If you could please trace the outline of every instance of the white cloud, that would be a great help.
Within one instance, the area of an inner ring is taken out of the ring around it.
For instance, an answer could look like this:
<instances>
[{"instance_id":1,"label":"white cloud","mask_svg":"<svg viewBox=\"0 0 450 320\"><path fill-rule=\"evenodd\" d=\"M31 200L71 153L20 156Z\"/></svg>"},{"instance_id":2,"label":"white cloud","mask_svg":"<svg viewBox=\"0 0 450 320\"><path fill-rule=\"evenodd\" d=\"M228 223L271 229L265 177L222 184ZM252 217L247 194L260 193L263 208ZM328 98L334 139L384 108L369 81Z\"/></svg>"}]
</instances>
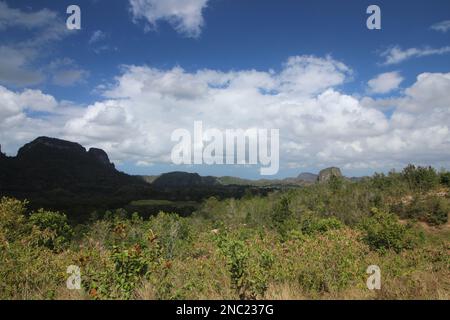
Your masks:
<instances>
[{"instance_id":1,"label":"white cloud","mask_svg":"<svg viewBox=\"0 0 450 320\"><path fill-rule=\"evenodd\" d=\"M394 90L398 89L404 78L397 72L386 72L388 73L383 73L372 79L368 81L368 89L370 93L381 94L389 93Z\"/></svg>"},{"instance_id":2,"label":"white cloud","mask_svg":"<svg viewBox=\"0 0 450 320\"><path fill-rule=\"evenodd\" d=\"M202 120L206 126L220 128L247 128L259 126L282 129L284 157L286 162L301 164L315 164L322 149L334 139L351 140L355 137L363 137L369 134L380 133L389 126L384 116L379 110L363 108L357 100L349 96L338 93L333 88L345 82L352 72L347 66L329 57L324 59L308 56L291 57L279 73L249 70L222 72L204 69L190 74L179 67L168 70L161 70L143 66L125 66L123 75L117 78L117 85L104 93L107 100L91 106L83 117L71 120L66 125L67 134L77 137L87 144L100 144L112 153L114 159L133 159L137 162L157 163L169 161L171 146L170 135L173 130L179 128L191 129L194 120ZM319 161L328 161L323 154ZM103 124L105 118L114 120ZM110 137L109 142L105 142L104 136Z\"/></svg>"},{"instance_id":3,"label":"white cloud","mask_svg":"<svg viewBox=\"0 0 450 320\"><path fill-rule=\"evenodd\" d=\"M208 0L129 0L134 21L137 21L144 18L148 23L147 28L155 28L160 20L164 20L171 24L176 31L188 37L198 37L201 33L202 28L204 24L203 11L207 6Z\"/></svg>"},{"instance_id":4,"label":"white cloud","mask_svg":"<svg viewBox=\"0 0 450 320\"><path fill-rule=\"evenodd\" d=\"M127 66L104 94L104 99L84 108L65 108L37 91L31 91L41 103L31 108L49 110L54 116L38 119L32 118L24 111L32 93L0 90L1 129L0 140L5 149L9 150L39 135L46 134L80 142L87 147L96 146L105 149L114 161L133 161L138 164L170 163L170 153L173 146L170 137L174 129L181 128L192 129L195 120L203 121L205 128L231 129L259 127L264 128L279 128L281 136L281 165L285 167L321 167L336 165L347 169L358 168L380 169L399 168L411 162L450 168L450 73L423 73L418 76L416 82L395 99L356 98L337 91L338 87L352 77L351 69L332 58L301 56L290 58L279 72L269 71L241 70L225 72L209 69L187 72L180 67L164 70L143 66ZM392 108L392 115L388 118L377 106L388 103Z\"/></svg>"},{"instance_id":5,"label":"white cloud","mask_svg":"<svg viewBox=\"0 0 450 320\"><path fill-rule=\"evenodd\" d=\"M450 20L446 20L432 25L431 28L432 29L436 31L439 31L445 33L450 30Z\"/></svg>"},{"instance_id":6,"label":"white cloud","mask_svg":"<svg viewBox=\"0 0 450 320\"><path fill-rule=\"evenodd\" d=\"M52 96L44 94L39 90L33 90L27 89L20 93L13 92L2 86L0 86L0 115L3 120L7 118L12 116L16 116L23 112L27 109L35 111L51 111L57 106L57 102Z\"/></svg>"},{"instance_id":7,"label":"white cloud","mask_svg":"<svg viewBox=\"0 0 450 320\"><path fill-rule=\"evenodd\" d=\"M397 64L402 62L411 58L415 58L436 55L442 55L450 53L450 46L447 46L439 48L423 47L425 48L410 48L404 50L397 46L394 46L385 51L380 54L385 60L383 64L388 65Z\"/></svg>"},{"instance_id":8,"label":"white cloud","mask_svg":"<svg viewBox=\"0 0 450 320\"><path fill-rule=\"evenodd\" d=\"M422 113L430 112L434 110L450 110L450 98L448 94L450 91L450 73L423 73L418 76L416 82L410 87L405 90L405 96L398 104L399 109Z\"/></svg>"}]
</instances>

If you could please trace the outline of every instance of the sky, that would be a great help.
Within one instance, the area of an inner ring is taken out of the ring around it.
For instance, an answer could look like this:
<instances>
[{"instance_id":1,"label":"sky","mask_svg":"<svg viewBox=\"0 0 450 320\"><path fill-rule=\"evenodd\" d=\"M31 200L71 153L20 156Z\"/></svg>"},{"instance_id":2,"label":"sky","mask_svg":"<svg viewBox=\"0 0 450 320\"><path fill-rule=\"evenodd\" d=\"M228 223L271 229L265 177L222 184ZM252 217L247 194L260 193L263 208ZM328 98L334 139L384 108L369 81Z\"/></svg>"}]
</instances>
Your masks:
<instances>
[{"instance_id":1,"label":"sky","mask_svg":"<svg viewBox=\"0 0 450 320\"><path fill-rule=\"evenodd\" d=\"M173 165L170 154L176 142L171 141L171 133L180 127L193 131L194 121L202 121L205 128L232 129L264 128L280 130L280 169L275 178L295 176L302 172L317 172L325 167L338 166L348 176L360 176L402 168L410 163L450 169L450 6L449 0L414 1L314 0L114 0L52 0L0 0L0 142L2 151L13 157L20 146L40 136L49 136L78 142L84 146L103 148L119 169L128 173L150 175L179 170L217 176L228 175L260 179L260 166L228 165ZM369 30L366 25L368 5L377 4L381 10L381 30ZM67 30L67 6L77 4L81 10L81 30Z\"/></svg>"}]
</instances>

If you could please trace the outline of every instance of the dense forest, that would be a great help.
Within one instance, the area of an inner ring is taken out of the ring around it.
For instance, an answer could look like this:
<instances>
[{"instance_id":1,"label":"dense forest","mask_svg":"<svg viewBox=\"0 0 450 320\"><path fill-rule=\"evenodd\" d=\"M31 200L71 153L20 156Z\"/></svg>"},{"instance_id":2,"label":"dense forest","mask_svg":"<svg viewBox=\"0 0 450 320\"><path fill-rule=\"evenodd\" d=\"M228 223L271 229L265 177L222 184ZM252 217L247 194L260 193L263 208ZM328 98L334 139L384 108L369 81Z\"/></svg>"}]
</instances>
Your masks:
<instances>
[{"instance_id":1,"label":"dense forest","mask_svg":"<svg viewBox=\"0 0 450 320\"><path fill-rule=\"evenodd\" d=\"M246 193L238 199L233 197L219 199L212 196L203 200L185 217L173 212L162 212L144 217L138 213L124 209L95 211L83 222L70 221L65 213L39 209L26 201L7 197L0 199L0 298L5 299L341 299L450 299L450 232L448 218L450 207L450 173L427 167L417 167L410 165L400 172L392 172L358 180L350 180L334 175L325 181L295 188L273 190L265 194ZM368 290L366 269L372 264L380 267L382 278L381 290ZM81 290L70 290L66 287L68 266L78 266L81 276Z\"/></svg>"}]
</instances>

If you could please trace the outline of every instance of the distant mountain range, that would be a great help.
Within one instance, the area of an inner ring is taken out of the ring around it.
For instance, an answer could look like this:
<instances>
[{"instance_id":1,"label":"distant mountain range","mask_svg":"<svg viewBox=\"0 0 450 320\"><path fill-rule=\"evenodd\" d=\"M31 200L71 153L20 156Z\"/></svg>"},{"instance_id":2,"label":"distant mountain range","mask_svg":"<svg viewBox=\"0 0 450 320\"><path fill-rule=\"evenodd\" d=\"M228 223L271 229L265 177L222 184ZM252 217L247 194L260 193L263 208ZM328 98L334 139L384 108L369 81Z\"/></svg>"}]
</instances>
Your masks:
<instances>
[{"instance_id":1,"label":"distant mountain range","mask_svg":"<svg viewBox=\"0 0 450 320\"><path fill-rule=\"evenodd\" d=\"M203 177L195 173L177 172L166 173L159 176L138 176L144 181L158 187L171 187L202 186L215 186L219 185L226 186L236 185L243 186L268 187L287 186L303 186L312 184L318 182L327 180L333 175L341 177L342 175L339 168L327 168L316 174L306 172L299 174L296 178L274 179L262 179L256 180L244 179L232 176L214 177L211 176Z\"/></svg>"},{"instance_id":2,"label":"distant mountain range","mask_svg":"<svg viewBox=\"0 0 450 320\"><path fill-rule=\"evenodd\" d=\"M46 137L40 137L20 148L16 157L7 157L0 151L0 196L12 196L17 198L30 200L32 208L41 207L68 211L75 215L91 211L122 207L135 200L154 199L176 201L199 201L211 196L222 198L231 197L239 198L245 194L265 194L276 189L302 186L325 180L332 175L342 176L338 168L327 168L317 175L312 173L301 173L298 177L274 180L263 179L259 180L250 180L233 177L203 177L195 173L177 172L166 173L158 176L132 176L116 170L105 151L95 148L87 150L77 143Z\"/></svg>"}]
</instances>

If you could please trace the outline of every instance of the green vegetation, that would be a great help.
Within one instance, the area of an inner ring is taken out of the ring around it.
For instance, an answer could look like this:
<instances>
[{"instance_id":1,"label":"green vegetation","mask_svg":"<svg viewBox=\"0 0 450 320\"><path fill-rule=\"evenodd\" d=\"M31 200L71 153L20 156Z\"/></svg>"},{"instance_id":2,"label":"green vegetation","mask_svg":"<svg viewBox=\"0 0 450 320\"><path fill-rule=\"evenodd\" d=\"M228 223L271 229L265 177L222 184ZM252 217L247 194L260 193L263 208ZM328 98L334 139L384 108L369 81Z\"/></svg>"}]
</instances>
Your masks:
<instances>
[{"instance_id":1,"label":"green vegetation","mask_svg":"<svg viewBox=\"0 0 450 320\"><path fill-rule=\"evenodd\" d=\"M403 299L450 299L450 232L448 218L450 199L447 173L437 173L434 169L409 166L404 171L378 175L358 181L350 181L339 177L305 187L273 192L265 196L248 195L240 199L207 199L188 217L162 212L147 219L127 208L95 215L81 224L70 224L64 214L44 210L30 211L28 203L8 198L0 200L0 298L5 299L306 299L314 298ZM371 291L366 288L367 268L371 265L379 265L382 273L382 290ZM82 282L81 290L66 289L67 269L70 265L80 266ZM167 200L134 201L133 206L175 205Z\"/></svg>"}]
</instances>

